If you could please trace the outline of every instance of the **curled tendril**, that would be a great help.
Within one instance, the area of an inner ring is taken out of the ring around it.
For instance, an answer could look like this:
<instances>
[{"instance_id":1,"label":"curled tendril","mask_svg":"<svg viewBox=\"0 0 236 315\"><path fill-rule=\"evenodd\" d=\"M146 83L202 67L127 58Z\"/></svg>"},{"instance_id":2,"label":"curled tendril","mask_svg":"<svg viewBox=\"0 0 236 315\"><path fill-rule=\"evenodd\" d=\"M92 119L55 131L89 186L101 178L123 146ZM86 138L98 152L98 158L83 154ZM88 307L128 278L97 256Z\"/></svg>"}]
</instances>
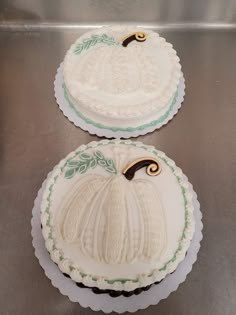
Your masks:
<instances>
[{"instance_id":1,"label":"curled tendril","mask_svg":"<svg viewBox=\"0 0 236 315\"><path fill-rule=\"evenodd\" d=\"M147 171L146 171L148 175L152 176L156 176L157 175L160 173L160 165L155 163L150 164L147 168Z\"/></svg>"},{"instance_id":2,"label":"curled tendril","mask_svg":"<svg viewBox=\"0 0 236 315\"><path fill-rule=\"evenodd\" d=\"M123 174L128 180L132 180L133 179L136 172L137 171L142 168L145 167L146 167L146 173L151 176L155 176L159 174L161 171L161 167L159 163L156 159L152 158L141 158L136 160L130 164L123 170Z\"/></svg>"},{"instance_id":3,"label":"curled tendril","mask_svg":"<svg viewBox=\"0 0 236 315\"><path fill-rule=\"evenodd\" d=\"M122 39L122 45L125 47L127 47L129 43L135 40L139 42L142 42L146 40L147 38L147 34L144 32L136 32L134 33L129 35Z\"/></svg>"},{"instance_id":4,"label":"curled tendril","mask_svg":"<svg viewBox=\"0 0 236 315\"><path fill-rule=\"evenodd\" d=\"M136 34L135 32L135 37L137 41L145 41L147 37L146 34L147 33L141 32L137 32Z\"/></svg>"}]
</instances>

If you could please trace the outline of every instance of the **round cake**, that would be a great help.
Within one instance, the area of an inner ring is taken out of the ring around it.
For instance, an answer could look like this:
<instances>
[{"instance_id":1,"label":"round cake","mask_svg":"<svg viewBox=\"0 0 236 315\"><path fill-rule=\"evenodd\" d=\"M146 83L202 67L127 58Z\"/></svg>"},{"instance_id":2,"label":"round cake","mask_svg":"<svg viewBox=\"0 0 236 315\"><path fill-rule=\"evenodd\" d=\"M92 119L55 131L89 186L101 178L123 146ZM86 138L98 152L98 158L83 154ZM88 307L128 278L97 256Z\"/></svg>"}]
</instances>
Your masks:
<instances>
[{"instance_id":1,"label":"round cake","mask_svg":"<svg viewBox=\"0 0 236 315\"><path fill-rule=\"evenodd\" d=\"M142 130L160 123L166 119L176 103L180 81L182 77L181 67L176 53L171 44L167 42L155 32L132 26L114 26L112 27L105 27L86 33L75 41L65 56L63 65L64 95L74 112L87 123L91 124L98 128L116 131L129 131Z\"/></svg>"},{"instance_id":2,"label":"round cake","mask_svg":"<svg viewBox=\"0 0 236 315\"><path fill-rule=\"evenodd\" d=\"M192 191L186 178L174 162L163 153L151 146L147 146L139 142L116 140L104 140L83 145L70 154L55 167L48 180L43 195L41 207L41 224L46 247L52 259L58 266L64 275L69 277L79 285L92 288L95 293L108 293L112 296L136 294L148 289L152 284L157 283L176 270L180 262L184 259L194 233L194 224Z\"/></svg>"}]
</instances>

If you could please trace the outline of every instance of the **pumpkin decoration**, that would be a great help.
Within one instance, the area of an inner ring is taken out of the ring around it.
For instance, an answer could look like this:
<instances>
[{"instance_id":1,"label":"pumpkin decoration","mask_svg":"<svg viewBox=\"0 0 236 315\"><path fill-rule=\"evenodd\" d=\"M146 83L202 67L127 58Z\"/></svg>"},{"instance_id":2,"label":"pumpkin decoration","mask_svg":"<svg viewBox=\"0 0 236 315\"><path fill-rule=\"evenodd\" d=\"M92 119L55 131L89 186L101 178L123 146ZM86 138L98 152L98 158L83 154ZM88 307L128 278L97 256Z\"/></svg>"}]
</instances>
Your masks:
<instances>
[{"instance_id":1,"label":"pumpkin decoration","mask_svg":"<svg viewBox=\"0 0 236 315\"><path fill-rule=\"evenodd\" d=\"M78 74L77 79L80 84L89 88L95 89L98 91L104 91L113 95L131 94L138 91L147 93L156 92L157 85L160 85L159 68L159 62L157 56L150 49L150 44L155 46L156 42L152 38L152 34L147 35L145 32L137 32L129 34L124 38L118 40L106 34L95 34L85 40L83 43L77 44L74 50L75 55L80 55L76 64L76 70Z\"/></svg>"},{"instance_id":2,"label":"pumpkin decoration","mask_svg":"<svg viewBox=\"0 0 236 315\"><path fill-rule=\"evenodd\" d=\"M100 151L96 151L91 156L87 154L81 156L81 160L69 162L76 166L80 173L84 174L88 168L103 167L111 176L104 176L96 174L88 174L83 176L79 176L72 189L66 196L58 212L57 223L61 237L65 242L78 245L79 250L86 256L98 262L113 264L129 263L137 260L147 262L157 258L163 253L167 242L165 217L163 208L159 194L155 185L149 180L149 176L157 176L161 170L159 162L155 159L150 157L138 159L124 168L122 172L117 171L115 164L112 159L106 159ZM138 177L139 169L146 167L147 179ZM67 172L67 177L71 176L72 173Z\"/></svg>"}]
</instances>

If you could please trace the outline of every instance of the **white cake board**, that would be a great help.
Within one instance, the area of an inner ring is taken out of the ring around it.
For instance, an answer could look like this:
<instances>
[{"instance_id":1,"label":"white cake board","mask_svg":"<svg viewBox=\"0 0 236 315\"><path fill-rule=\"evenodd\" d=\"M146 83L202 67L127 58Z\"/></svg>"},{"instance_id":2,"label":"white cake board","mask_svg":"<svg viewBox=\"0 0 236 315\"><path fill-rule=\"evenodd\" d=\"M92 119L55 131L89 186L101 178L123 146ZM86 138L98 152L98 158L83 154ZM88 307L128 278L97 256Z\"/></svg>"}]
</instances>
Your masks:
<instances>
[{"instance_id":1,"label":"white cake board","mask_svg":"<svg viewBox=\"0 0 236 315\"><path fill-rule=\"evenodd\" d=\"M175 291L181 283L185 281L187 275L192 269L192 267L197 258L197 254L200 248L200 242L202 238L202 215L196 193L194 192L191 183L190 186L193 192L194 204L195 232L190 247L184 260L179 265L175 272L167 276L161 283L154 285L147 291L145 291L138 295L134 295L128 298L122 296L113 298L106 294L94 294L91 289L77 287L73 280L65 277L51 259L49 254L46 249L44 240L41 229L40 212L40 207L43 191L46 185L46 179L40 189L34 203L34 207L32 211L33 216L31 221L32 229L31 233L33 238L32 244L35 249L35 254L38 259L41 266L54 287L58 288L61 294L68 296L72 302L77 302L83 307L88 307L95 311L102 311L106 313L109 313L113 311L118 313L131 312L135 312L140 309L144 309L151 305L155 305L159 303L159 301L169 296L171 292Z\"/></svg>"},{"instance_id":2,"label":"white cake board","mask_svg":"<svg viewBox=\"0 0 236 315\"><path fill-rule=\"evenodd\" d=\"M63 75L63 63L61 63L58 69L55 77L54 86L54 91L56 100L60 109L67 118L77 126L93 135L95 134L100 137L113 138L127 138L136 137L152 132L157 129L168 123L177 113L180 108L182 103L184 99L185 91L185 81L183 76L181 77L180 82L178 88L178 95L175 103L172 109L167 116L161 123L157 123L156 125L148 127L142 130L128 131L114 131L97 127L90 123L88 123L78 115L74 109L70 106L64 95L63 82L64 84ZM157 119L165 113L168 109L160 110L159 117L154 117L153 120Z\"/></svg>"}]
</instances>

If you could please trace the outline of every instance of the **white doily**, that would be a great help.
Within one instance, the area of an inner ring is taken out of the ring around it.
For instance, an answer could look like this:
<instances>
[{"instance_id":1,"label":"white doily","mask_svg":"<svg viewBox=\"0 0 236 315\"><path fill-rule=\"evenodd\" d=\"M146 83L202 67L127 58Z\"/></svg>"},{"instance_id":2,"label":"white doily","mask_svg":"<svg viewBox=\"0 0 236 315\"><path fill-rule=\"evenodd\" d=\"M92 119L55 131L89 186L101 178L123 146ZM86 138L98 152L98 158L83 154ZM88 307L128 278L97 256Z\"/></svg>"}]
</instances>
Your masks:
<instances>
[{"instance_id":1,"label":"white doily","mask_svg":"<svg viewBox=\"0 0 236 315\"><path fill-rule=\"evenodd\" d=\"M168 114L166 118L161 122L154 125L141 130L127 131L113 131L109 129L100 128L90 123L88 123L78 115L74 109L70 106L64 95L63 82L63 64L61 63L58 69L55 77L54 86L54 91L56 100L58 105L60 109L67 118L77 126L93 135L95 134L100 137L113 138L127 138L136 137L152 132L157 129L168 123L177 113L180 108L182 103L184 99L185 91L185 81L183 76L181 77L180 82L178 88L178 95L175 103L172 109ZM163 109L160 113L160 116L163 114ZM159 118L159 117L155 117L155 120Z\"/></svg>"},{"instance_id":2,"label":"white doily","mask_svg":"<svg viewBox=\"0 0 236 315\"><path fill-rule=\"evenodd\" d=\"M46 184L46 179L40 189L34 203L34 207L32 211L33 216L31 221L32 229L31 233L33 238L32 244L35 249L35 254L47 277L50 279L53 286L59 289L62 294L68 296L72 302L77 302L83 307L88 307L95 311L99 311L101 310L106 313L114 312L121 313L128 311L129 312L134 312L140 309L144 309L151 305L155 305L159 303L159 301L169 296L171 292L175 291L181 283L185 281L187 274L192 270L192 266L197 258L197 254L200 248L200 242L202 238L202 215L196 193L194 192L191 183L190 186L193 193L195 225L195 233L189 249L185 258L179 265L175 272L173 274L169 274L161 283L154 285L147 291L145 291L138 295L134 295L128 298L122 296L113 298L106 294L94 294L91 289L84 288L80 288L70 279L65 277L51 259L49 253L47 252L41 230L40 213L40 206L42 198L42 193Z\"/></svg>"}]
</instances>

